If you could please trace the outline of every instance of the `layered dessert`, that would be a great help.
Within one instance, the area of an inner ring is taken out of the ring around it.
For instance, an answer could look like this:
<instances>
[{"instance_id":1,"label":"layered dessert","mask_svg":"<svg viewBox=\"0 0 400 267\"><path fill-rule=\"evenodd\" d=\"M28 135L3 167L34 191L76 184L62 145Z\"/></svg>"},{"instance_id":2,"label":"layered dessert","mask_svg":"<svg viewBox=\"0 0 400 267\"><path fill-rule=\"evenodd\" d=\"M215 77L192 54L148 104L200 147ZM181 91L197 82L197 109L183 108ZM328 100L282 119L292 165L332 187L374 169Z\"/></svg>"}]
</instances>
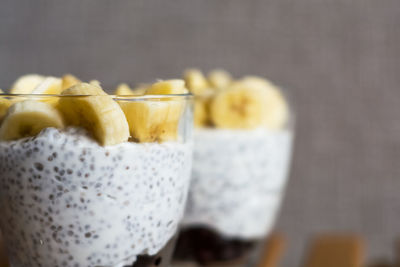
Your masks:
<instances>
[{"instance_id":1,"label":"layered dessert","mask_svg":"<svg viewBox=\"0 0 400 267\"><path fill-rule=\"evenodd\" d=\"M192 157L192 144L190 136L190 105L183 80L160 81L150 86L142 96L112 96L105 93L97 82L83 83L72 76L66 76L62 79L53 77L45 77L36 84L31 84L41 77L29 75L17 81L11 92L19 94L28 92L32 95L0 95L0 105L4 114L1 119L0 134L0 225L7 249L11 267L49 267L66 266L71 267L118 266L168 266L174 244L176 231L183 214L189 185ZM40 94L54 93L58 96L37 95L38 90Z\"/></svg>"},{"instance_id":2,"label":"layered dessert","mask_svg":"<svg viewBox=\"0 0 400 267\"><path fill-rule=\"evenodd\" d=\"M195 119L196 127L194 135L195 143L192 179L187 206L175 254L176 263L194 262L200 265L244 265L257 250L258 245L271 230L277 215L287 180L293 135L289 108L286 100L278 87L261 77L249 76L236 80L232 79L229 73L220 70L211 72L207 78L198 70L189 70L185 74L186 85L195 95Z\"/></svg>"}]
</instances>

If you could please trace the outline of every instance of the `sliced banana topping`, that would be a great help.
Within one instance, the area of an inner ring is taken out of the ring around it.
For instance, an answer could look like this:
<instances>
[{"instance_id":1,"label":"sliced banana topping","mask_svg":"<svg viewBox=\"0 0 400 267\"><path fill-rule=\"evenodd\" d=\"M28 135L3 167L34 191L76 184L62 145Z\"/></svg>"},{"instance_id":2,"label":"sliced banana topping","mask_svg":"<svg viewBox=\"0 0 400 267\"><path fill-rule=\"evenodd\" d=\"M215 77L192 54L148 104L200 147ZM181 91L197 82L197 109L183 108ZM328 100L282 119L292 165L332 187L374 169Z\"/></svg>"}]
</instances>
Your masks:
<instances>
[{"instance_id":1,"label":"sliced banana topping","mask_svg":"<svg viewBox=\"0 0 400 267\"><path fill-rule=\"evenodd\" d=\"M237 128L250 129L264 126L270 129L278 129L284 126L288 119L289 113L286 101L278 89L271 83L264 79L256 77L247 77L234 83L226 90L222 91L216 95L212 102L210 109L211 118L213 122L217 127L226 128Z\"/></svg>"},{"instance_id":2,"label":"sliced banana topping","mask_svg":"<svg viewBox=\"0 0 400 267\"><path fill-rule=\"evenodd\" d=\"M60 94L62 90L62 81L60 78L52 77L46 77L38 86L31 91L31 94Z\"/></svg>"},{"instance_id":3,"label":"sliced banana topping","mask_svg":"<svg viewBox=\"0 0 400 267\"><path fill-rule=\"evenodd\" d=\"M180 115L179 111L172 108L169 102L161 101L131 102L125 102L121 101L120 103L121 107L124 112L128 122L131 136L135 141L142 142L161 142L171 140L175 140L177 136L177 126Z\"/></svg>"},{"instance_id":4,"label":"sliced banana topping","mask_svg":"<svg viewBox=\"0 0 400 267\"><path fill-rule=\"evenodd\" d=\"M265 90L266 92L266 101L264 104L264 113L262 125L272 130L277 129L283 128L289 119L290 113L289 109L288 104L280 89L271 82L265 79L255 76L247 76L242 79L241 82L246 85L252 87Z\"/></svg>"},{"instance_id":5,"label":"sliced banana topping","mask_svg":"<svg viewBox=\"0 0 400 267\"><path fill-rule=\"evenodd\" d=\"M171 96L167 98L150 99L135 101L118 98L119 103L101 89L100 82L95 80L88 83L83 83L77 78L69 73L60 78L35 75L26 75L17 80L13 86L13 93L24 94L43 94L50 95L61 94L61 97L47 96L21 96L10 101L5 97L0 97L0 123L4 116L4 121L1 125L1 140L10 140L38 134L41 129L48 127L63 128L65 120L66 125L76 126L85 128L104 146L117 144L128 140L131 134L133 139L142 142L147 142L176 140L178 136L178 125L184 106L184 101L177 97ZM115 92L116 95L143 95L147 94L160 95L171 95L188 93L183 80L169 80L157 82L152 85L144 85L132 90L127 84L121 84Z\"/></svg>"},{"instance_id":6,"label":"sliced banana topping","mask_svg":"<svg viewBox=\"0 0 400 267\"><path fill-rule=\"evenodd\" d=\"M62 79L62 91L71 87L82 82L78 78L73 75L69 74L65 74L61 79Z\"/></svg>"},{"instance_id":7,"label":"sliced banana topping","mask_svg":"<svg viewBox=\"0 0 400 267\"><path fill-rule=\"evenodd\" d=\"M143 85L139 85L139 86L133 89L133 91L134 95L145 95L148 88L148 86Z\"/></svg>"},{"instance_id":8,"label":"sliced banana topping","mask_svg":"<svg viewBox=\"0 0 400 267\"><path fill-rule=\"evenodd\" d=\"M210 90L210 86L207 80L201 71L197 69L189 69L184 72L184 79L187 87L192 94L197 95L201 95L205 93L209 90Z\"/></svg>"},{"instance_id":9,"label":"sliced banana topping","mask_svg":"<svg viewBox=\"0 0 400 267\"><path fill-rule=\"evenodd\" d=\"M128 84L124 83L123 83L119 85L118 86L114 92L114 95L134 95L134 93L132 89L130 88Z\"/></svg>"},{"instance_id":10,"label":"sliced banana topping","mask_svg":"<svg viewBox=\"0 0 400 267\"><path fill-rule=\"evenodd\" d=\"M215 89L219 90L227 88L231 83L232 82L232 78L230 74L227 71L219 69L215 69L217 70L212 70L208 75L208 80L212 88Z\"/></svg>"},{"instance_id":11,"label":"sliced banana topping","mask_svg":"<svg viewBox=\"0 0 400 267\"><path fill-rule=\"evenodd\" d=\"M35 74L30 74L22 76L15 81L10 90L11 95L12 94L30 94L38 85L44 81L45 77L41 75Z\"/></svg>"},{"instance_id":12,"label":"sliced banana topping","mask_svg":"<svg viewBox=\"0 0 400 267\"><path fill-rule=\"evenodd\" d=\"M220 128L243 129L251 129L261 127L266 127L270 129L279 129L285 126L290 116L289 108L285 98L278 87L266 79L256 76L246 76L239 80L234 80L231 75L227 71L220 69L216 69L209 72L206 79L201 71L197 69L189 69L184 72L184 77L186 84L190 91L195 95L194 112L194 122L196 126L203 127L212 126Z\"/></svg>"},{"instance_id":13,"label":"sliced banana topping","mask_svg":"<svg viewBox=\"0 0 400 267\"><path fill-rule=\"evenodd\" d=\"M0 95L0 122L1 122L6 114L9 107L11 106L12 102L4 97L1 97ZM3 92L0 88L0 93L4 93Z\"/></svg>"},{"instance_id":14,"label":"sliced banana topping","mask_svg":"<svg viewBox=\"0 0 400 267\"><path fill-rule=\"evenodd\" d=\"M280 129L286 125L289 121L290 113L288 105L286 100L281 91L276 88L269 88L267 95L267 101L265 104L265 114L264 118L263 123L266 127L273 130L276 129Z\"/></svg>"},{"instance_id":15,"label":"sliced banana topping","mask_svg":"<svg viewBox=\"0 0 400 267\"><path fill-rule=\"evenodd\" d=\"M88 83L90 84L101 88L101 82L97 80L92 80Z\"/></svg>"},{"instance_id":16,"label":"sliced banana topping","mask_svg":"<svg viewBox=\"0 0 400 267\"><path fill-rule=\"evenodd\" d=\"M64 126L62 117L58 111L50 105L46 103L32 100L27 100L13 104L9 109L0 127L0 140L14 140L25 137L37 135L42 129L50 127L61 128Z\"/></svg>"},{"instance_id":17,"label":"sliced banana topping","mask_svg":"<svg viewBox=\"0 0 400 267\"><path fill-rule=\"evenodd\" d=\"M123 96L133 95L137 96L141 95L145 95L145 94L147 90L148 86L143 85L135 88L133 89L129 87L129 85L123 83L119 85L118 86L114 92L114 95Z\"/></svg>"},{"instance_id":18,"label":"sliced banana topping","mask_svg":"<svg viewBox=\"0 0 400 267\"><path fill-rule=\"evenodd\" d=\"M183 94L188 92L188 91L185 87L185 82L182 80L177 79L173 80L170 80L160 81L153 84L146 90L146 94L160 95L177 94Z\"/></svg>"},{"instance_id":19,"label":"sliced banana topping","mask_svg":"<svg viewBox=\"0 0 400 267\"><path fill-rule=\"evenodd\" d=\"M58 95L61 93L62 89L62 79L55 77L47 77L29 94L43 94L54 95ZM37 100L45 102L54 106L58 105L58 98L51 96L47 96L49 97L42 97ZM23 100L17 98L13 100L19 101Z\"/></svg>"},{"instance_id":20,"label":"sliced banana topping","mask_svg":"<svg viewBox=\"0 0 400 267\"><path fill-rule=\"evenodd\" d=\"M222 128L230 128L249 129L259 127L263 121L263 112L264 110L263 105L266 100L266 91L255 88L246 86L241 83L236 83L228 89L218 93L212 101L210 109L211 118L215 126Z\"/></svg>"},{"instance_id":21,"label":"sliced banana topping","mask_svg":"<svg viewBox=\"0 0 400 267\"><path fill-rule=\"evenodd\" d=\"M98 86L85 83L81 83L63 91L62 94L66 97L61 97L58 105L67 123L71 125L83 127L90 131L97 140L104 146L113 145L127 141L129 137L129 128L127 120L121 108L116 101L115 101Z\"/></svg>"},{"instance_id":22,"label":"sliced banana topping","mask_svg":"<svg viewBox=\"0 0 400 267\"><path fill-rule=\"evenodd\" d=\"M170 99L165 99L169 101L155 100L148 100L137 102L119 102L127 118L132 138L140 142L160 142L176 140L178 136L178 128L179 122L184 106L182 100L178 99L174 100L173 97ZM188 92L182 80L171 80L154 83L147 91L146 94L182 94Z\"/></svg>"},{"instance_id":23,"label":"sliced banana topping","mask_svg":"<svg viewBox=\"0 0 400 267\"><path fill-rule=\"evenodd\" d=\"M205 126L209 124L209 115L208 117L209 110L208 112L209 106L209 101L208 97L207 99L202 98L204 99L196 99L196 101L194 103L194 125L200 127L201 127Z\"/></svg>"}]
</instances>

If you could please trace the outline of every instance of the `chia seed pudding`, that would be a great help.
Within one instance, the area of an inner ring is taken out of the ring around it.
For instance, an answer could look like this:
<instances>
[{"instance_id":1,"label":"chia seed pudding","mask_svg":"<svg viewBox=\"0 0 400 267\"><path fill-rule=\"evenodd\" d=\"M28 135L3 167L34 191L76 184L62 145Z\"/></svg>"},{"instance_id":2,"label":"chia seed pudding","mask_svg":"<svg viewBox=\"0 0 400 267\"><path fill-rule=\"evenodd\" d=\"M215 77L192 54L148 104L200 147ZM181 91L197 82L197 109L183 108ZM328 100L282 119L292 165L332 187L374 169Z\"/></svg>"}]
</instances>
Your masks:
<instances>
[{"instance_id":1,"label":"chia seed pudding","mask_svg":"<svg viewBox=\"0 0 400 267\"><path fill-rule=\"evenodd\" d=\"M247 251L255 247L257 242L265 237L270 231L274 223L284 192L291 156L292 132L287 129L274 131L266 129L246 130L196 129L194 136L195 141L192 179L187 206L177 247L177 257L188 261L193 255L199 263L204 264L221 260L230 260L243 254ZM188 252L190 240L195 240L197 249Z\"/></svg>"},{"instance_id":2,"label":"chia seed pudding","mask_svg":"<svg viewBox=\"0 0 400 267\"><path fill-rule=\"evenodd\" d=\"M182 224L186 226L197 224L203 224L214 229L224 235L247 239L255 239L265 236L270 230L274 222L286 181L291 149L292 134L289 130L271 131L266 129L248 130L197 129L194 134L195 142L194 153L193 176L185 215Z\"/></svg>"},{"instance_id":3,"label":"chia seed pudding","mask_svg":"<svg viewBox=\"0 0 400 267\"><path fill-rule=\"evenodd\" d=\"M161 143L140 143L126 142L112 146L102 147L81 128L68 128L64 130L46 128L38 136L11 141L0 141L0 209L2 213L0 224L8 249L11 266L42 266L47 267L68 266L77 267L100 266L118 266L132 265L140 255L157 255L173 237L183 214L191 168L191 144L172 141Z\"/></svg>"}]
</instances>

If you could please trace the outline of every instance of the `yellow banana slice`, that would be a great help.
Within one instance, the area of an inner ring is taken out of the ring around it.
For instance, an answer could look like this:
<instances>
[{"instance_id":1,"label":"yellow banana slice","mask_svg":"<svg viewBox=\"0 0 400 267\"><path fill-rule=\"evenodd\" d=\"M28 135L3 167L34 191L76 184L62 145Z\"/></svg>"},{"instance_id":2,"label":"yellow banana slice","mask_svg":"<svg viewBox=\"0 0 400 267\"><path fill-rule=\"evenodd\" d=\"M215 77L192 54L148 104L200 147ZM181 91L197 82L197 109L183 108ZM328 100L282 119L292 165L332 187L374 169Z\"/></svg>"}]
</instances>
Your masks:
<instances>
[{"instance_id":1,"label":"yellow banana slice","mask_svg":"<svg viewBox=\"0 0 400 267\"><path fill-rule=\"evenodd\" d=\"M268 100L265 106L267 110L264 119L263 123L267 128L272 129L280 129L286 125L289 120L290 112L286 100L282 94L279 90L269 90L267 98Z\"/></svg>"},{"instance_id":2,"label":"yellow banana slice","mask_svg":"<svg viewBox=\"0 0 400 267\"><path fill-rule=\"evenodd\" d=\"M22 76L15 81L10 90L11 95L12 94L30 94L38 85L44 81L45 77L37 74L30 74Z\"/></svg>"},{"instance_id":3,"label":"yellow banana slice","mask_svg":"<svg viewBox=\"0 0 400 267\"><path fill-rule=\"evenodd\" d=\"M135 96L143 95L145 94L147 90L147 85L145 88L145 85L142 85L136 88L132 89L127 84L123 83L119 85L118 85L117 89L114 91L114 95L123 96L123 95L127 96L130 95L137 95Z\"/></svg>"},{"instance_id":4,"label":"yellow banana slice","mask_svg":"<svg viewBox=\"0 0 400 267\"><path fill-rule=\"evenodd\" d=\"M71 87L82 82L78 78L73 75L69 74L65 74L61 79L62 79L62 91Z\"/></svg>"},{"instance_id":5,"label":"yellow banana slice","mask_svg":"<svg viewBox=\"0 0 400 267\"><path fill-rule=\"evenodd\" d=\"M7 99L4 97L0 96L0 123L6 114L8 109L11 105L11 101ZM4 93L0 88L0 94L2 94Z\"/></svg>"},{"instance_id":6,"label":"yellow banana slice","mask_svg":"<svg viewBox=\"0 0 400 267\"><path fill-rule=\"evenodd\" d=\"M143 85L139 85L139 86L133 89L134 96L135 95L139 95L137 96L144 95L145 95L148 88L148 86Z\"/></svg>"},{"instance_id":7,"label":"yellow banana slice","mask_svg":"<svg viewBox=\"0 0 400 267\"><path fill-rule=\"evenodd\" d=\"M216 95L211 104L210 109L211 118L215 126L222 128L230 128L249 129L259 127L262 125L263 119L263 105L266 100L266 95L264 90L255 89L251 87L247 87L237 82L236 84L226 90L222 91Z\"/></svg>"},{"instance_id":8,"label":"yellow banana slice","mask_svg":"<svg viewBox=\"0 0 400 267\"><path fill-rule=\"evenodd\" d=\"M189 69L184 72L184 79L187 87L192 94L197 95L201 95L207 92L208 91L210 86L207 80L201 71L197 69Z\"/></svg>"},{"instance_id":9,"label":"yellow banana slice","mask_svg":"<svg viewBox=\"0 0 400 267\"><path fill-rule=\"evenodd\" d=\"M160 95L177 94L181 94L188 93L188 91L185 87L185 82L182 80L177 79L173 80L170 80L160 81L153 84L146 90L146 94Z\"/></svg>"},{"instance_id":10,"label":"yellow banana slice","mask_svg":"<svg viewBox=\"0 0 400 267\"><path fill-rule=\"evenodd\" d=\"M199 97L195 99L194 106L194 125L198 127L202 127L206 126L209 122L209 99Z\"/></svg>"},{"instance_id":11,"label":"yellow banana slice","mask_svg":"<svg viewBox=\"0 0 400 267\"><path fill-rule=\"evenodd\" d=\"M32 94L51 94L58 95L61 93L62 89L62 79L55 77L51 77L46 77L31 93ZM52 105L53 105L55 108L57 104L59 99L57 97L51 96L47 96L49 97L41 97L40 101L42 101ZM14 99L17 101L22 101L19 99Z\"/></svg>"},{"instance_id":12,"label":"yellow banana slice","mask_svg":"<svg viewBox=\"0 0 400 267\"><path fill-rule=\"evenodd\" d=\"M120 102L121 107L124 112L128 122L131 136L135 141L142 142L162 142L177 139L177 129L180 116L179 110L174 109L167 101L146 101L144 102Z\"/></svg>"},{"instance_id":13,"label":"yellow banana slice","mask_svg":"<svg viewBox=\"0 0 400 267\"><path fill-rule=\"evenodd\" d=\"M208 75L208 80L210 84L213 89L217 89L219 90L224 89L228 87L232 81L232 77L231 76L227 71L219 69L218 69L211 71Z\"/></svg>"},{"instance_id":14,"label":"yellow banana slice","mask_svg":"<svg viewBox=\"0 0 400 267\"><path fill-rule=\"evenodd\" d=\"M178 134L178 128L179 122L184 106L182 100L171 98L160 100L148 100L137 102L119 102L127 118L132 138L140 142L160 142L177 140ZM154 84L147 90L146 94L181 94L189 92L184 86L184 82L181 80L171 80L159 82Z\"/></svg>"},{"instance_id":15,"label":"yellow banana slice","mask_svg":"<svg viewBox=\"0 0 400 267\"><path fill-rule=\"evenodd\" d=\"M234 83L227 89L218 93L212 102L210 109L211 118L215 126L223 128L237 128L250 129L264 126L270 129L278 129L284 126L288 119L289 113L286 101L278 89L271 83L264 79L256 77L247 77Z\"/></svg>"},{"instance_id":16,"label":"yellow banana slice","mask_svg":"<svg viewBox=\"0 0 400 267\"><path fill-rule=\"evenodd\" d=\"M132 89L125 83L123 83L119 85L118 86L114 92L114 95L134 95L134 93Z\"/></svg>"},{"instance_id":17,"label":"yellow banana slice","mask_svg":"<svg viewBox=\"0 0 400 267\"><path fill-rule=\"evenodd\" d=\"M97 80L92 80L88 83L90 84L101 88L101 82Z\"/></svg>"},{"instance_id":18,"label":"yellow banana slice","mask_svg":"<svg viewBox=\"0 0 400 267\"><path fill-rule=\"evenodd\" d=\"M240 82L247 86L257 88L261 90L262 88L266 93L266 99L264 105L264 113L262 125L266 126L268 128L273 130L282 128L286 124L289 119L290 113L289 109L288 104L284 96L278 87L271 82L263 78L255 76L248 76L243 78Z\"/></svg>"},{"instance_id":19,"label":"yellow banana slice","mask_svg":"<svg viewBox=\"0 0 400 267\"><path fill-rule=\"evenodd\" d=\"M37 135L42 129L50 127L61 128L64 126L62 117L58 111L50 105L46 103L32 100L25 100L27 101L18 102L12 105L9 109L0 127L0 140L14 140L25 137Z\"/></svg>"},{"instance_id":20,"label":"yellow banana slice","mask_svg":"<svg viewBox=\"0 0 400 267\"><path fill-rule=\"evenodd\" d=\"M31 91L31 94L60 94L62 90L62 81L60 78L52 77L46 77L38 86Z\"/></svg>"},{"instance_id":21,"label":"yellow banana slice","mask_svg":"<svg viewBox=\"0 0 400 267\"><path fill-rule=\"evenodd\" d=\"M90 131L99 143L105 146L118 144L127 141L129 137L129 127L124 114L117 102L113 100L111 96L108 95L98 86L85 83L81 83L63 91L58 106L68 124L83 127ZM85 96L77 96L79 95L87 95Z\"/></svg>"}]
</instances>

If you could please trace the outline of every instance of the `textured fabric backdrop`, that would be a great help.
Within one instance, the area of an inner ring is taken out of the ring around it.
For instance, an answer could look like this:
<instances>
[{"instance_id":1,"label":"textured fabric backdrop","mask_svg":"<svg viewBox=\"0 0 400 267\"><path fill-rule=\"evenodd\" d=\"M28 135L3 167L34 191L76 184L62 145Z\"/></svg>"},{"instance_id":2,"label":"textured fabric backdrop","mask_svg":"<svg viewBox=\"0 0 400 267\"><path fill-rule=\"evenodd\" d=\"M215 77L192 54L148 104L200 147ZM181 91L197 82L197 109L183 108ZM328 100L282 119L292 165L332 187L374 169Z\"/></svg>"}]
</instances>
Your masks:
<instances>
[{"instance_id":1,"label":"textured fabric backdrop","mask_svg":"<svg viewBox=\"0 0 400 267\"><path fill-rule=\"evenodd\" d=\"M374 0L256 0L252 1L234 0L179 0L169 1L143 0L139 1L79 0L23 1L3 0L0 4L0 87L5 88L20 74L31 72L56 75L71 72L84 79L98 78L110 89L119 81L138 82L148 81L153 78L177 77L184 68L194 66L207 70L214 67L224 67L238 75L251 73L269 77L288 89L296 103L298 113L297 138L292 173L278 227L285 232L290 240L289 252L286 256L285 266L297 266L311 233L330 230L355 231L363 234L370 243L369 250L372 259L390 255L393 235L400 234L400 87L400 1Z\"/></svg>"}]
</instances>

